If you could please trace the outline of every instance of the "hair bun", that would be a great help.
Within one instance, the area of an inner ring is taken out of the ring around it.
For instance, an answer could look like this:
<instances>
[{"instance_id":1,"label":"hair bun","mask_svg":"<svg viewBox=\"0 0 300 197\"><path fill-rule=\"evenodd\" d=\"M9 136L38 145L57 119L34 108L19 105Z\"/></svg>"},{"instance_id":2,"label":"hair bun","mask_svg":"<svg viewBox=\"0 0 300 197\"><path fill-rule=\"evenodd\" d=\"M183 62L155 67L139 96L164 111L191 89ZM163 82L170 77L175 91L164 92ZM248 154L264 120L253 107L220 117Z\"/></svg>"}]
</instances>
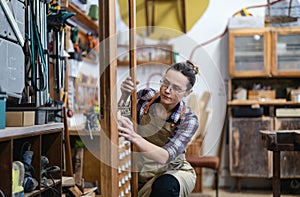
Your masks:
<instances>
[{"instance_id":1,"label":"hair bun","mask_svg":"<svg viewBox=\"0 0 300 197\"><path fill-rule=\"evenodd\" d=\"M187 60L186 63L189 64L192 68L195 74L198 74L199 70L197 66L196 66L189 60Z\"/></svg>"}]
</instances>

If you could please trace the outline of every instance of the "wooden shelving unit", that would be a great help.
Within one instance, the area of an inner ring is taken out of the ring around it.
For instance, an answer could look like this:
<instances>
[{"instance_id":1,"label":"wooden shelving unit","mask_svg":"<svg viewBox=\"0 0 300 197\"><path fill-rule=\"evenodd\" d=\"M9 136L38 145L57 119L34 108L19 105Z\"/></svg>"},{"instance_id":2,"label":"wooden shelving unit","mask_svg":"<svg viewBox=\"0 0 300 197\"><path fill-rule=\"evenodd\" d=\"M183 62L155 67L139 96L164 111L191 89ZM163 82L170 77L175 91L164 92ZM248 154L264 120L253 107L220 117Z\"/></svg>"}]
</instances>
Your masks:
<instances>
[{"instance_id":1,"label":"wooden shelving unit","mask_svg":"<svg viewBox=\"0 0 300 197\"><path fill-rule=\"evenodd\" d=\"M6 181L0 181L0 188L5 196L12 196L12 171L13 161L20 161L21 155L21 150L24 143L29 143L33 152L32 162L31 163L34 170L32 176L37 180L38 184L37 188L33 191L25 194L26 197L35 196L42 196L49 197L53 196L53 191L50 190L55 188L59 195L63 194L62 193L61 185L62 169L62 139L63 123L54 123L52 124L38 125L26 127L7 127L6 129L0 130L0 154L1 158L6 158L1 160L0 169L1 178ZM41 156L46 156L49 160L49 166L58 166L60 169L60 171L51 175L55 181L54 185L52 184L48 187L44 187L41 183Z\"/></svg>"},{"instance_id":2,"label":"wooden shelving unit","mask_svg":"<svg viewBox=\"0 0 300 197\"><path fill-rule=\"evenodd\" d=\"M73 3L71 2L67 8L67 11L70 12L74 12L77 14L71 18L78 26L82 27L94 33L94 35L98 35L99 26L97 21L94 21L87 15L77 6Z\"/></svg>"},{"instance_id":3,"label":"wooden shelving unit","mask_svg":"<svg viewBox=\"0 0 300 197\"><path fill-rule=\"evenodd\" d=\"M138 45L135 50L136 50L137 66L145 64L149 65L158 64L171 65L174 61L173 46L171 45L166 44L148 45L144 44L146 45ZM118 57L118 66L128 66L129 64L129 55L128 57L129 50L129 46L127 45L118 45L118 53L122 54Z\"/></svg>"},{"instance_id":4,"label":"wooden shelving unit","mask_svg":"<svg viewBox=\"0 0 300 197\"><path fill-rule=\"evenodd\" d=\"M228 96L229 136L229 166L231 176L236 177L237 181L238 190L241 190L241 178L251 177L258 178L269 178L273 176L272 169L272 153L267 151L260 142L260 130L289 130L300 129L300 115L296 113L300 108L300 102L293 101L289 95L289 89L296 89L300 82L300 57L293 54L298 54L300 50L300 29L293 27L281 27L279 28L235 29L229 31L229 65ZM286 152L281 154L281 178L300 178L300 170L294 167L300 162L298 153L291 153ZM257 93L258 96L253 99L249 91Z\"/></svg>"},{"instance_id":5,"label":"wooden shelving unit","mask_svg":"<svg viewBox=\"0 0 300 197\"><path fill-rule=\"evenodd\" d=\"M76 152L77 147L76 149L75 145L77 140L78 140L84 143L83 152L82 178L87 182L93 183L98 182L99 189L101 193L101 189L100 187L101 183L101 176L100 159L101 161L100 154L100 131L90 131L85 129L85 125L80 125L73 127L69 127L70 139L72 148L72 152ZM76 171L75 174L77 173Z\"/></svg>"},{"instance_id":6,"label":"wooden shelving unit","mask_svg":"<svg viewBox=\"0 0 300 197\"><path fill-rule=\"evenodd\" d=\"M226 103L230 106L242 106L259 105L267 105L288 106L292 106L297 105L295 106L300 106L300 104L299 102L285 101L279 100L281 101L275 101L277 100L271 101L263 101L247 100L242 101L238 100L233 100Z\"/></svg>"}]
</instances>

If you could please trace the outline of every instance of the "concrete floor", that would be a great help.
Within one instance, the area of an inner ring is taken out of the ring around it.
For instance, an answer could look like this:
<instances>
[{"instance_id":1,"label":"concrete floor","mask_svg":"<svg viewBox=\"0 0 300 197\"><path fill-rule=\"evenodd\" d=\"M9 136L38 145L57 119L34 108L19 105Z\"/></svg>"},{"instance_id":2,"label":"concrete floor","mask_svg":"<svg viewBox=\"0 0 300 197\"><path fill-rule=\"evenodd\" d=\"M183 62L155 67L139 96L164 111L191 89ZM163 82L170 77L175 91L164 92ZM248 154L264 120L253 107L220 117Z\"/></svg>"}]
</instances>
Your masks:
<instances>
[{"instance_id":1,"label":"concrete floor","mask_svg":"<svg viewBox=\"0 0 300 197\"><path fill-rule=\"evenodd\" d=\"M243 190L240 192L235 191L231 189L224 188L220 188L219 191L219 197L273 197L273 194L271 190L264 191L262 190ZM215 197L216 195L215 190L213 190L210 188L204 188L204 189L203 193L194 193L189 196L190 197ZM281 197L300 197L300 194L298 195L285 194L284 196L282 193Z\"/></svg>"}]
</instances>

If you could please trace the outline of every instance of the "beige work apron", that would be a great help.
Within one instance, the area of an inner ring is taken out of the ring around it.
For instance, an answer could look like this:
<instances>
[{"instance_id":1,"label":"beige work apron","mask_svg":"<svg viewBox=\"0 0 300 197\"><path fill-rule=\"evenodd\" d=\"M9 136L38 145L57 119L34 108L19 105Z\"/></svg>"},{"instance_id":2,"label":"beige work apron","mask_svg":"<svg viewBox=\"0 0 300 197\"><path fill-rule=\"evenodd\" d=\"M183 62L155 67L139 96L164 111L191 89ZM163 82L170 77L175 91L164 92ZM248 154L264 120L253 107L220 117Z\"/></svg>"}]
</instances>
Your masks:
<instances>
[{"instance_id":1,"label":"beige work apron","mask_svg":"<svg viewBox=\"0 0 300 197\"><path fill-rule=\"evenodd\" d=\"M138 154L139 182L139 188L138 197L146 197L150 196L152 183L154 182L156 178L163 174L170 174L177 178L179 182L180 186L180 197L184 197L191 193L194 188L196 179L196 175L194 170L192 166L186 161L184 154L181 154L169 163L165 164L161 164L142 155L143 154ZM141 135L150 142L158 146L162 147L168 140L172 136L174 129L173 130L174 124L167 122L159 117L155 117L146 111L142 118L140 122L139 129L139 134Z\"/></svg>"}]
</instances>

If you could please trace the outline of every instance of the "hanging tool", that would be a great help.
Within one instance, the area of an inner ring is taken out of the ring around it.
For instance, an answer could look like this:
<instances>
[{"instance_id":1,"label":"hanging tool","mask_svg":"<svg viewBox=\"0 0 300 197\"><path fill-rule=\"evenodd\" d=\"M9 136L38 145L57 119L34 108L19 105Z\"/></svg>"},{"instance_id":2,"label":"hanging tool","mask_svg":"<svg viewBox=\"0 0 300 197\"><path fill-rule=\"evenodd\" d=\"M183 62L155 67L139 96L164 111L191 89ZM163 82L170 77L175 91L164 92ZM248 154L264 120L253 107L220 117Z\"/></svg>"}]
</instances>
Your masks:
<instances>
[{"instance_id":1,"label":"hanging tool","mask_svg":"<svg viewBox=\"0 0 300 197\"><path fill-rule=\"evenodd\" d=\"M48 39L47 22L46 24L47 17L47 13L46 9L49 4L45 1L39 1L29 0L28 3L29 23L28 32L28 52L30 67L27 72L30 73L30 77L27 78L27 85L32 87L27 88L33 90L34 99L32 100L35 104L36 107L43 106L47 104L50 99L49 95L48 72L49 61L48 46Z\"/></svg>"},{"instance_id":2,"label":"hanging tool","mask_svg":"<svg viewBox=\"0 0 300 197\"><path fill-rule=\"evenodd\" d=\"M61 10L59 5L57 1L53 0L50 5L49 10L47 21L47 22L49 29L54 31L54 53L52 56L53 59L55 59L55 64L54 68L55 68L56 93L60 95L61 90L64 85L65 67L64 46L64 38L65 40L64 32L64 28L65 28L67 19L68 19L76 14L77 13L73 12L70 13L64 10Z\"/></svg>"}]
</instances>

